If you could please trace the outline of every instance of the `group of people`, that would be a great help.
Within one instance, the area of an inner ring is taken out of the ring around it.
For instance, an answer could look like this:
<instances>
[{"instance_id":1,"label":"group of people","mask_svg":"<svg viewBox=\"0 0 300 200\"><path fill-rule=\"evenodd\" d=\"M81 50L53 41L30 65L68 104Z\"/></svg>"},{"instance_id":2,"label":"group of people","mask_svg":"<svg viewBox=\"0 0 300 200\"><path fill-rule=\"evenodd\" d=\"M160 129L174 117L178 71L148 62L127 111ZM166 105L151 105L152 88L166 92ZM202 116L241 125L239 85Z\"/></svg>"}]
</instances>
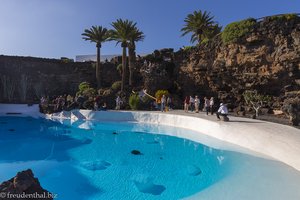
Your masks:
<instances>
[{"instance_id":1,"label":"group of people","mask_svg":"<svg viewBox=\"0 0 300 200\"><path fill-rule=\"evenodd\" d=\"M191 96L186 96L184 100L184 111L187 112L188 112L190 109L192 113L193 112L199 113L202 102L198 96L196 94L195 98ZM210 99L206 97L204 97L203 102L203 110L206 111L207 116L210 112L212 116L214 112L214 99L212 96Z\"/></svg>"},{"instance_id":2,"label":"group of people","mask_svg":"<svg viewBox=\"0 0 300 200\"><path fill-rule=\"evenodd\" d=\"M46 113L60 112L60 111L64 110L68 111L74 109L89 109L99 111L99 110L106 111L107 107L106 102L101 102L99 95L92 99L84 96L80 95L74 97L70 95L61 95L51 99L48 97L42 97L40 100L40 106L41 112ZM213 116L215 108L215 102L213 97L210 98L204 97L202 102L197 95L194 97L190 96L186 96L184 100L184 111L187 112L189 111L199 113L201 107L206 113L207 116L209 113ZM163 95L160 99L156 101L156 108L162 112L166 112L168 110L172 109L172 100L170 96ZM220 119L220 116L222 116L225 122L229 120L227 116L228 114L228 109L225 104L221 103L216 113L217 118ZM116 110L120 110L123 102L119 95L115 100L116 104Z\"/></svg>"},{"instance_id":3,"label":"group of people","mask_svg":"<svg viewBox=\"0 0 300 200\"><path fill-rule=\"evenodd\" d=\"M94 98L89 98L82 95L79 95L74 97L70 95L64 94L66 95L62 95L55 97L51 98L43 96L40 100L40 111L43 113L50 113L59 112L64 110L68 111L74 109L82 109L101 110L106 110L107 108L106 102L101 101L99 95Z\"/></svg>"},{"instance_id":4,"label":"group of people","mask_svg":"<svg viewBox=\"0 0 300 200\"><path fill-rule=\"evenodd\" d=\"M209 97L204 97L203 100L203 104L202 102L198 96L196 95L195 97L191 96L186 96L184 100L184 111L187 112L190 110L193 112L199 113L202 104L203 106L203 111L205 111L207 116L210 113L212 115L214 114L215 106L215 104L214 97L208 98ZM228 114L228 109L226 105L222 103L221 103L216 114L216 115L219 120L221 115L226 121L229 120L227 116Z\"/></svg>"},{"instance_id":5,"label":"group of people","mask_svg":"<svg viewBox=\"0 0 300 200\"><path fill-rule=\"evenodd\" d=\"M171 110L172 108L172 100L170 96L162 95L161 99L157 102L160 107L161 112L166 112L167 110Z\"/></svg>"},{"instance_id":6,"label":"group of people","mask_svg":"<svg viewBox=\"0 0 300 200\"><path fill-rule=\"evenodd\" d=\"M68 95L64 94L66 95L62 95L55 97L51 98L43 96L40 100L40 108L41 112L45 113L46 112L58 112L64 110L74 109L76 107L75 105L76 103L74 99L75 98L70 95ZM77 102L77 99L76 100Z\"/></svg>"}]
</instances>

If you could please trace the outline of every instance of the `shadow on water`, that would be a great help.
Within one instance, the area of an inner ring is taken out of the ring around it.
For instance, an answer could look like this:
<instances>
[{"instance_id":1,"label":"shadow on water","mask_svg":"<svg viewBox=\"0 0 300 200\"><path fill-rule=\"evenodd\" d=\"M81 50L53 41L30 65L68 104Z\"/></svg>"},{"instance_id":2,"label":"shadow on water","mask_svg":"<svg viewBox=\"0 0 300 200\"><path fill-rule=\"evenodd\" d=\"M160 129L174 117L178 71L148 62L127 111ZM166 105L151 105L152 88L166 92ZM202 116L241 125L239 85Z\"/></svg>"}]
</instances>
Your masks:
<instances>
[{"instance_id":1,"label":"shadow on water","mask_svg":"<svg viewBox=\"0 0 300 200\"><path fill-rule=\"evenodd\" d=\"M30 168L32 168L35 175L40 181L44 188L54 193L58 193L59 199L84 199L89 196L94 194L101 195L102 191L91 184L87 178L83 175L73 166L71 162L73 158L68 154L68 150L92 143L92 140L87 138L79 139L72 137L71 130L69 127L43 119L24 118L14 117L0 117L0 171L5 173L0 176L0 182L9 179L18 172Z\"/></svg>"}]
</instances>

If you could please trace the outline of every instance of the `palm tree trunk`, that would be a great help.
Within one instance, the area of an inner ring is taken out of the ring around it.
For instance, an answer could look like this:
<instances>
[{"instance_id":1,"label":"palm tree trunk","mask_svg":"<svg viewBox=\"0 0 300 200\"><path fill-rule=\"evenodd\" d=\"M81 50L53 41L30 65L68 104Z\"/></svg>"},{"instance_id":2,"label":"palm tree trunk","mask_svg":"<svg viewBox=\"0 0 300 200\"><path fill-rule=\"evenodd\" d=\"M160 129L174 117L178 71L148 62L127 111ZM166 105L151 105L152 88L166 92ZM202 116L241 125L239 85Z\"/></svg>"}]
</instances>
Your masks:
<instances>
[{"instance_id":1,"label":"palm tree trunk","mask_svg":"<svg viewBox=\"0 0 300 200\"><path fill-rule=\"evenodd\" d=\"M128 55L129 69L129 85L132 86L133 70L134 65L133 58L133 50L132 48L128 48L128 52L129 56Z\"/></svg>"},{"instance_id":2,"label":"palm tree trunk","mask_svg":"<svg viewBox=\"0 0 300 200\"><path fill-rule=\"evenodd\" d=\"M101 69L99 68L101 68L100 64L101 66L100 57L100 47L102 46L98 45L97 46L97 56L96 71L96 75L97 85L97 89L100 89L101 85L101 76L102 78L101 73Z\"/></svg>"},{"instance_id":3,"label":"palm tree trunk","mask_svg":"<svg viewBox=\"0 0 300 200\"><path fill-rule=\"evenodd\" d=\"M134 40L133 42L132 40L129 47L128 45L129 55L129 74L130 72L129 77L129 85L132 86L133 84L133 69L135 68L136 60L135 44Z\"/></svg>"},{"instance_id":4,"label":"palm tree trunk","mask_svg":"<svg viewBox=\"0 0 300 200\"><path fill-rule=\"evenodd\" d=\"M127 57L126 52L126 46L124 45L122 45L123 49L122 60L122 80L121 89L122 93L124 91L124 87L126 78L126 61Z\"/></svg>"}]
</instances>

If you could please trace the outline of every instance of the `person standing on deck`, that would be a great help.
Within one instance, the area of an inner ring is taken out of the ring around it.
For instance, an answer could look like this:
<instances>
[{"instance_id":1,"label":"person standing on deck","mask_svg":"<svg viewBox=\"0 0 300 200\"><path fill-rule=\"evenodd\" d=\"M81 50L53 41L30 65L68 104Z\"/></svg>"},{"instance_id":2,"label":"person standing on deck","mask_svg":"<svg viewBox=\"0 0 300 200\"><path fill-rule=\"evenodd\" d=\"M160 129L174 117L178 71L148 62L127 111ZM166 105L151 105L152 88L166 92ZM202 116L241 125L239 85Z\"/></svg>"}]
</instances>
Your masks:
<instances>
[{"instance_id":1,"label":"person standing on deck","mask_svg":"<svg viewBox=\"0 0 300 200\"><path fill-rule=\"evenodd\" d=\"M206 97L204 97L204 110L206 111L206 115L208 115L210 106L210 102L208 98Z\"/></svg>"},{"instance_id":2,"label":"person standing on deck","mask_svg":"<svg viewBox=\"0 0 300 200\"><path fill-rule=\"evenodd\" d=\"M191 112L193 112L195 104L195 101L193 97L191 95L190 97L190 102Z\"/></svg>"},{"instance_id":3,"label":"person standing on deck","mask_svg":"<svg viewBox=\"0 0 300 200\"><path fill-rule=\"evenodd\" d=\"M190 101L189 102L189 98L190 97L186 96L184 102L184 111L187 112L188 112Z\"/></svg>"},{"instance_id":4,"label":"person standing on deck","mask_svg":"<svg viewBox=\"0 0 300 200\"><path fill-rule=\"evenodd\" d=\"M164 112L165 111L166 101L166 97L164 94L161 99L161 112Z\"/></svg>"},{"instance_id":5,"label":"person standing on deck","mask_svg":"<svg viewBox=\"0 0 300 200\"><path fill-rule=\"evenodd\" d=\"M195 106L195 112L198 113L199 113L200 100L196 94L194 102Z\"/></svg>"},{"instance_id":6,"label":"person standing on deck","mask_svg":"<svg viewBox=\"0 0 300 200\"><path fill-rule=\"evenodd\" d=\"M211 97L210 100L210 110L212 116L214 112L214 97Z\"/></svg>"}]
</instances>

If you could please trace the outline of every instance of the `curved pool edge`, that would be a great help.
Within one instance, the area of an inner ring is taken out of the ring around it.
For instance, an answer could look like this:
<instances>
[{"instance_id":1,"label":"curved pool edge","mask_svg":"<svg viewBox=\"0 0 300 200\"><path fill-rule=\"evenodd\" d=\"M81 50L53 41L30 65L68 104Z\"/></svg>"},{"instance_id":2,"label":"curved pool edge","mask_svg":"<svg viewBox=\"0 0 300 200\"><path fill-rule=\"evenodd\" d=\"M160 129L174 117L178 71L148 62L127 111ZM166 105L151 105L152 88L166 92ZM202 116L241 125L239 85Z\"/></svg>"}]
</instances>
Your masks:
<instances>
[{"instance_id":1,"label":"curved pool edge","mask_svg":"<svg viewBox=\"0 0 300 200\"><path fill-rule=\"evenodd\" d=\"M230 117L230 122L217 121L215 116L205 116L203 113L199 114L185 113L181 111L175 111L164 113L154 111L102 111L80 110L74 110L72 111L62 111L64 112L45 115L45 118L52 119L69 119L72 121L82 120L93 121L125 121L138 122L152 124L158 124L188 129L237 145L273 158L282 162L300 171L300 130L289 126L264 121L235 117ZM194 135L189 135L188 139L196 141L201 136L196 134ZM183 134L181 137L185 137Z\"/></svg>"}]
</instances>

